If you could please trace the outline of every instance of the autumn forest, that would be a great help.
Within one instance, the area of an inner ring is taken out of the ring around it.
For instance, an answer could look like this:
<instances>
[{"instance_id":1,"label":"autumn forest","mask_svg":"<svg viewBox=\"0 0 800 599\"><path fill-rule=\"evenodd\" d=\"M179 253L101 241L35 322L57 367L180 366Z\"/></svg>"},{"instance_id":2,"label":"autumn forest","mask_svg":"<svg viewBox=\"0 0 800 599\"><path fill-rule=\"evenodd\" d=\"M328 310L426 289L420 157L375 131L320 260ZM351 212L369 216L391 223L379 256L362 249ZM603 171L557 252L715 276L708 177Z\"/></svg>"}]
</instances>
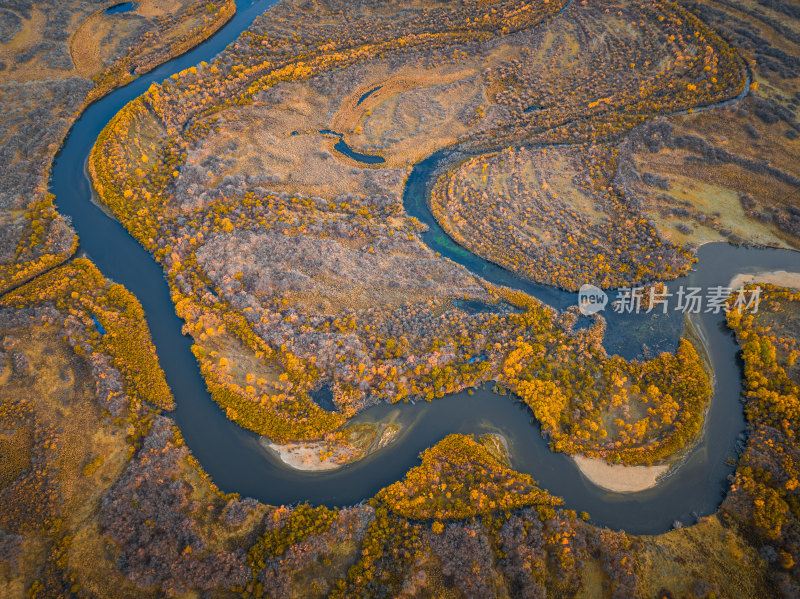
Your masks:
<instances>
[{"instance_id":1,"label":"autumn forest","mask_svg":"<svg viewBox=\"0 0 800 599\"><path fill-rule=\"evenodd\" d=\"M800 8L791 0L203 0L82 1L10 0L0 7L0 150L5 168L0 196L0 596L25 598L488 597L800 597L800 231ZM687 310L683 290L707 285L717 302ZM590 315L577 294L589 284L611 300ZM640 293L635 309L619 300L625 290Z\"/></svg>"}]
</instances>

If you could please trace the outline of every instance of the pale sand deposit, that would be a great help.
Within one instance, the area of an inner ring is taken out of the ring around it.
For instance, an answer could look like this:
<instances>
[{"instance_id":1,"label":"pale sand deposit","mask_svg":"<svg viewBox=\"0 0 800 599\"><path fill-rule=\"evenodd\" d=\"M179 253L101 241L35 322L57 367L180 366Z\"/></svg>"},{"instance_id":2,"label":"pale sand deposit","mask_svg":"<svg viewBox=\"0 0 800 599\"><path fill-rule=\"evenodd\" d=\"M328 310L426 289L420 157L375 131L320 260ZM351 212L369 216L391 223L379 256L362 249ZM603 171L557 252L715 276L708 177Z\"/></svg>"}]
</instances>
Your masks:
<instances>
[{"instance_id":1,"label":"pale sand deposit","mask_svg":"<svg viewBox=\"0 0 800 599\"><path fill-rule=\"evenodd\" d=\"M312 443L301 443L281 445L272 442L265 438L261 438L262 445L273 452L288 466L295 469L309 471L325 471L339 469L343 464L335 461L336 453L332 456L326 455L327 444L322 442ZM326 458L320 458L323 454Z\"/></svg>"},{"instance_id":2,"label":"pale sand deposit","mask_svg":"<svg viewBox=\"0 0 800 599\"><path fill-rule=\"evenodd\" d=\"M394 423L381 425L377 439L366 447L344 443L333 445L323 441L313 442L299 442L283 444L277 444L265 437L260 438L261 445L278 456L283 463L292 468L305 471L328 471L337 469L347 464L357 461L390 444L398 435L401 428Z\"/></svg>"},{"instance_id":3,"label":"pale sand deposit","mask_svg":"<svg viewBox=\"0 0 800 599\"><path fill-rule=\"evenodd\" d=\"M729 286L734 290L751 283L758 283L771 284L779 286L800 289L800 273L781 270L779 271L773 271L750 274L740 274L733 278Z\"/></svg>"},{"instance_id":4,"label":"pale sand deposit","mask_svg":"<svg viewBox=\"0 0 800 599\"><path fill-rule=\"evenodd\" d=\"M581 473L594 484L606 490L617 492L636 492L651 488L657 484L659 478L669 470L669 465L645 466L630 466L609 464L601 459L596 459L579 456L571 456Z\"/></svg>"}]
</instances>

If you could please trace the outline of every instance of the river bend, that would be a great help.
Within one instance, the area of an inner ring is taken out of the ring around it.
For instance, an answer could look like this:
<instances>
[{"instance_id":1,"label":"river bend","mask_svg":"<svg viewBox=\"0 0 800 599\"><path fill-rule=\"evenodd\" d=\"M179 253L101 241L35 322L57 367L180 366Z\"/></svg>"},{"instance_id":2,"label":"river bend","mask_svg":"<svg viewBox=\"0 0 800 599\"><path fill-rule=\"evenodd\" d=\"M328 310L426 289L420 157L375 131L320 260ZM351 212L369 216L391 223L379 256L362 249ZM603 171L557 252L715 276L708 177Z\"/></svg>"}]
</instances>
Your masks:
<instances>
[{"instance_id":1,"label":"river bend","mask_svg":"<svg viewBox=\"0 0 800 599\"><path fill-rule=\"evenodd\" d=\"M273 3L269 0L237 0L238 13L206 42L92 104L74 124L54 162L50 182L59 212L70 217L80 240L81 249L105 275L134 293L142 304L160 362L178 405L173 415L192 453L220 488L275 505L305 501L332 506L357 503L399 479L418 462L418 453L453 432L500 431L509 440L514 468L532 475L544 489L564 498L566 507L589 512L593 523L634 533L662 533L676 520L692 522L694 517L715 512L724 496L731 468L725 458L736 455L736 442L746 426L740 401L741 375L736 343L719 315L701 314L696 324L707 341L717 382L703 438L673 475L649 491L630 494L608 493L584 479L568 456L550 452L537 427L530 424L528 411L509 399L478 388L472 396L462 392L430 403L374 406L356 417L363 420L378 419L396 411L405 428L396 441L365 459L333 472L309 473L288 469L259 444L258 437L228 420L209 395L191 350L191 339L181 333L183 322L177 317L161 267L120 225L92 202L92 188L84 170L91 147L105 125L127 103L155 83L204 60L209 62ZM428 211L426 195L432 174L446 156L440 153L418 164L407 182L404 200L407 211L430 226L422 238L430 247L489 281L524 291L559 309L575 304L576 295L531 283L466 251L447 237ZM800 262L794 252L737 248L721 243L701 247L698 268L679 283L703 286L726 285L736 273L778 269L797 270ZM674 347L683 323L674 318L622 318L610 313L606 349L627 356L639 354L644 340L655 350Z\"/></svg>"}]
</instances>

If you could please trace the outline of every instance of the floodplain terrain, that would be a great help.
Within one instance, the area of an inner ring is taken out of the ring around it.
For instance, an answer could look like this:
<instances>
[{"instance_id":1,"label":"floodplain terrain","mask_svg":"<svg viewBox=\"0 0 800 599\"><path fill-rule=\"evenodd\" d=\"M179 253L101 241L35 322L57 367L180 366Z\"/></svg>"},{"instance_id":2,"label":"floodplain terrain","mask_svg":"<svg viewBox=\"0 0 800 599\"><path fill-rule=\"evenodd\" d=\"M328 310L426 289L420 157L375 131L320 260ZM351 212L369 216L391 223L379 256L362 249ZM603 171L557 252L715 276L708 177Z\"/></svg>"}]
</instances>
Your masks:
<instances>
[{"instance_id":1,"label":"floodplain terrain","mask_svg":"<svg viewBox=\"0 0 800 599\"><path fill-rule=\"evenodd\" d=\"M77 251L78 241L61 215L56 212L47 185L52 160L69 128L83 108L112 90L197 44L217 30L234 13L234 3L229 1L193 2L181 0L141 0L133 11L120 14L107 14L108 2L57 2L23 0L8 3L0 9L0 99L4 108L0 123L0 149L4 163L3 187L0 193L0 291L5 291L59 264Z\"/></svg>"},{"instance_id":2,"label":"floodplain terrain","mask_svg":"<svg viewBox=\"0 0 800 599\"><path fill-rule=\"evenodd\" d=\"M430 249L421 238L426 226L405 211L404 196L413 166L438 151L452 152L427 185L429 208L443 230L464 249L530 281L573 291L587 281L609 289L673 279L691 270L695 247L709 241L797 248L800 241L799 133L800 14L790 1L637 2L495 0L488 2L289 0L272 7L221 54L153 85L114 115L92 148L88 168L99 201L161 265L210 395L232 422L257 434L297 469L342 468L403 435L390 424L356 427L351 419L373 404L428 401L489 382L519 398L553 450L619 464L677 466L702 434L715 379L699 335L687 329L674 352L629 359L607 354L602 318L581 327L575 308L560 313L524 292L495 285ZM192 455L169 416L174 403L137 298L75 253L79 242L45 190L49 165L75 114L91 100L207 36L233 13L232 3L187 4L142 0L130 18L81 7L3 7L1 91L13 107L1 146L12 165L2 207L5 268L0 281L0 594L23 597L548 597L792 597L800 593L800 490L796 431L800 398L800 298L796 290L764 285L759 312L727 318L742 350L746 431L721 509L653 537L600 528L511 466L507 439L500 435L450 434L424 452L406 476L356 506L270 506L219 490ZM166 42L151 52L147 39Z\"/></svg>"}]
</instances>

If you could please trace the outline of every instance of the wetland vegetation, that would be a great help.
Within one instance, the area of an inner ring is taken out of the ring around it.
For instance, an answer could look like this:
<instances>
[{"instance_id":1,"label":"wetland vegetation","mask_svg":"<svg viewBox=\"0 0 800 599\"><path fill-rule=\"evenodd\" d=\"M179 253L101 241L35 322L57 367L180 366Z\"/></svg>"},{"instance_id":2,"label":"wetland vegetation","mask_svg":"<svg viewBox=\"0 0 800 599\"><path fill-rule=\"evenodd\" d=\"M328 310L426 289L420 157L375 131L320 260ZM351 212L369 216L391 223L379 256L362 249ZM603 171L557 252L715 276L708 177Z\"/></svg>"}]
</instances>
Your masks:
<instances>
[{"instance_id":1,"label":"wetland vegetation","mask_svg":"<svg viewBox=\"0 0 800 599\"><path fill-rule=\"evenodd\" d=\"M672 352L624 357L606 351L607 320L549 306L519 288L497 285L425 244L428 226L408 213L404 198L415 164L445 149L449 153L425 185L431 217L461 248L529 282L572 291L589 281L607 289L673 280L691 272L696 248L709 240L797 249L800 231L799 78L800 13L786 0L709 0L701 2L285 0L262 14L232 44L101 113L87 167L100 203L158 263L205 386L225 417L282 452L297 447L340 472L385 455L410 435L404 426L357 420L375 406L431 401L488 384L513 393L553 451L633 465L681 465L704 436L715 384L713 357L688 330ZM653 537L608 529L515 468L513 438L446 429L407 472L358 504L296 500L280 507L226 492L205 472L183 399L188 395L147 308L154 302L109 279L105 257L75 211L75 236L63 187L46 185L56 151L77 114L93 101L203 40L233 15L233 2L160 3L143 0L121 13L110 3L70 5L18 1L0 10L0 93L8 100L0 150L9 160L0 213L0 594L16 597L473 597L508 596L709 597L796 596L800 591L800 472L797 442L800 293L764 285L759 312L726 315L741 351L747 430L730 456L732 472L720 510ZM266 460L264 448L246 435L248 451ZM332 405L314 401L320 388L330 389ZM293 472L298 479L337 474Z\"/></svg>"}]
</instances>

